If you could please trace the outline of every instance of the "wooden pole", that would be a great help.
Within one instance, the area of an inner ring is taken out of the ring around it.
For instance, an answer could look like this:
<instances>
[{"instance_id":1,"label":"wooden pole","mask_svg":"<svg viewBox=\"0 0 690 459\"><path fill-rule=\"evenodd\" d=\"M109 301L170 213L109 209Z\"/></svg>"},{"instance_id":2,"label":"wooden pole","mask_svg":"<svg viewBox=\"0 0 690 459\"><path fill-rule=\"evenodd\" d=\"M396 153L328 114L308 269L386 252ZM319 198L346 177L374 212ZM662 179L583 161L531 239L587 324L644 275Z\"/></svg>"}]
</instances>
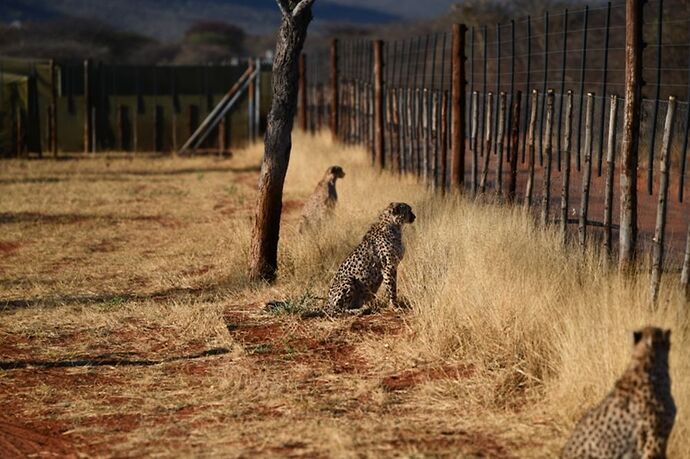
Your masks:
<instances>
[{"instance_id":1,"label":"wooden pole","mask_svg":"<svg viewBox=\"0 0 690 459\"><path fill-rule=\"evenodd\" d=\"M546 98L545 118L546 127L543 140L545 160L542 198L541 221L542 225L546 226L548 224L551 195L551 182L553 143L552 138L554 119L554 90L548 89Z\"/></svg>"},{"instance_id":2,"label":"wooden pole","mask_svg":"<svg viewBox=\"0 0 690 459\"><path fill-rule=\"evenodd\" d=\"M441 195L445 195L446 191L447 159L448 153L447 147L448 137L447 123L448 125L448 92L444 91L442 95L441 110L440 145L440 155L439 174ZM461 190L462 183L457 187Z\"/></svg>"},{"instance_id":3,"label":"wooden pole","mask_svg":"<svg viewBox=\"0 0 690 459\"><path fill-rule=\"evenodd\" d=\"M120 104L118 108L118 112L117 121L119 148L121 151L125 151L126 147L126 105Z\"/></svg>"},{"instance_id":4,"label":"wooden pole","mask_svg":"<svg viewBox=\"0 0 690 459\"><path fill-rule=\"evenodd\" d=\"M91 64L89 58L83 61L84 85L84 124L83 139L84 153L90 153L92 150L92 131L93 129L91 111L92 106L91 93Z\"/></svg>"},{"instance_id":5,"label":"wooden pole","mask_svg":"<svg viewBox=\"0 0 690 459\"><path fill-rule=\"evenodd\" d=\"M338 140L339 113L338 115L339 105L339 92L338 59L338 39L333 39L331 43L330 56L331 71L330 76L331 74L330 115L330 126L333 142Z\"/></svg>"},{"instance_id":6,"label":"wooden pole","mask_svg":"<svg viewBox=\"0 0 690 459\"><path fill-rule=\"evenodd\" d=\"M620 182L621 191L619 245L619 270L624 271L630 270L634 261L637 235L637 185L638 143L640 127L640 115L642 80L642 57L644 47L642 34L643 28L643 0L626 0L625 99L621 160L622 164Z\"/></svg>"},{"instance_id":7,"label":"wooden pole","mask_svg":"<svg viewBox=\"0 0 690 459\"><path fill-rule=\"evenodd\" d=\"M392 90L392 114L393 120L392 124L393 128L393 143L392 145L394 170L400 174L402 171L402 155L400 139L400 118L399 114L398 91L396 90Z\"/></svg>"},{"instance_id":8,"label":"wooden pole","mask_svg":"<svg viewBox=\"0 0 690 459\"><path fill-rule=\"evenodd\" d=\"M383 40L375 40L373 43L374 73L374 143L375 163L379 171L385 167L384 146L384 119L383 104L384 100L383 93Z\"/></svg>"},{"instance_id":9,"label":"wooden pole","mask_svg":"<svg viewBox=\"0 0 690 459\"><path fill-rule=\"evenodd\" d=\"M57 69L54 60L50 59L50 66L51 90L50 119L49 117L50 135L49 141L50 145L50 149L54 157L58 157L58 119L57 115L58 99L57 74Z\"/></svg>"},{"instance_id":10,"label":"wooden pole","mask_svg":"<svg viewBox=\"0 0 690 459\"><path fill-rule=\"evenodd\" d=\"M507 113L507 98L505 92L501 92L499 96L499 108L497 132L496 145L497 156L496 169L496 191L500 197L503 193L503 159L505 135L505 129Z\"/></svg>"},{"instance_id":11,"label":"wooden pole","mask_svg":"<svg viewBox=\"0 0 690 459\"><path fill-rule=\"evenodd\" d=\"M422 94L421 106L422 114L422 121L421 126L422 130L421 134L422 146L422 161L423 167L422 176L425 184L428 184L429 172L429 132L428 127L430 123L429 98L429 91L424 87Z\"/></svg>"},{"instance_id":12,"label":"wooden pole","mask_svg":"<svg viewBox=\"0 0 690 459\"><path fill-rule=\"evenodd\" d=\"M463 24L454 24L452 30L452 51L451 64L452 68L451 113L451 186L462 190L464 185L466 146L465 121L466 105L466 73L465 38L467 27Z\"/></svg>"},{"instance_id":13,"label":"wooden pole","mask_svg":"<svg viewBox=\"0 0 690 459\"><path fill-rule=\"evenodd\" d=\"M664 242L665 234L670 167L669 156L673 133L673 129L676 106L676 97L670 96L668 102L668 107L663 136L660 169L660 178L656 222L653 242L651 283L650 294L652 304L656 304L658 298L660 282L663 269Z\"/></svg>"},{"instance_id":14,"label":"wooden pole","mask_svg":"<svg viewBox=\"0 0 690 459\"><path fill-rule=\"evenodd\" d=\"M226 153L227 148L226 145L226 123L227 117L223 116L220 121L218 125L218 152L221 157ZM251 131L250 133L250 141L251 139Z\"/></svg>"},{"instance_id":15,"label":"wooden pole","mask_svg":"<svg viewBox=\"0 0 690 459\"><path fill-rule=\"evenodd\" d=\"M569 194L571 166L572 134L573 108L573 90L568 90L567 97L563 147L562 151L564 155L564 161L562 182L560 228L563 242L565 243L567 239L568 209L569 203Z\"/></svg>"},{"instance_id":16,"label":"wooden pole","mask_svg":"<svg viewBox=\"0 0 690 459\"><path fill-rule=\"evenodd\" d=\"M248 103L248 139L250 143L256 140L255 135L256 130L255 121L255 115L256 105L258 102L256 99L256 83L255 78L250 77L247 91ZM256 68L254 59L249 59L248 67L253 73ZM221 128L219 124L219 132L223 130L223 138L225 139L225 125ZM224 124L227 122L225 114L219 122ZM225 140L223 142L224 146L220 153L225 153ZM300 80L300 91L302 88L302 84L306 84ZM302 63L300 63L300 72L301 68Z\"/></svg>"},{"instance_id":17,"label":"wooden pole","mask_svg":"<svg viewBox=\"0 0 690 459\"><path fill-rule=\"evenodd\" d=\"M605 188L604 221L605 235L604 246L609 254L612 249L612 228L613 192L615 165L616 134L617 116L617 111L618 99L616 95L610 95L610 109L608 133L607 152L607 166Z\"/></svg>"},{"instance_id":18,"label":"wooden pole","mask_svg":"<svg viewBox=\"0 0 690 459\"><path fill-rule=\"evenodd\" d=\"M511 122L512 120L511 135L511 148L509 153L510 157L510 177L508 195L508 202L514 202L516 196L517 184L517 175L519 136L521 105L522 92L519 89L515 94L513 102Z\"/></svg>"},{"instance_id":19,"label":"wooden pole","mask_svg":"<svg viewBox=\"0 0 690 459\"><path fill-rule=\"evenodd\" d=\"M524 206L527 210L531 205L534 184L535 162L535 134L537 111L538 92L535 88L532 92L530 104L530 116L528 130L527 134L528 136L529 164L528 180L526 186Z\"/></svg>"},{"instance_id":20,"label":"wooden pole","mask_svg":"<svg viewBox=\"0 0 690 459\"><path fill-rule=\"evenodd\" d=\"M483 167L479 187L481 193L485 193L486 189L491 152L492 138L492 123L493 93L489 91L486 98L486 105L485 109L486 113L485 124L485 154L483 162Z\"/></svg>"},{"instance_id":21,"label":"wooden pole","mask_svg":"<svg viewBox=\"0 0 690 459\"><path fill-rule=\"evenodd\" d=\"M437 130L439 115L439 102L438 93L432 90L430 93L431 115L431 122L429 126L429 161L430 167L429 171L430 175L430 179L434 189L438 186L438 158L437 137L438 133Z\"/></svg>"},{"instance_id":22,"label":"wooden pole","mask_svg":"<svg viewBox=\"0 0 690 459\"><path fill-rule=\"evenodd\" d=\"M587 94L587 103L585 123L585 161L582 182L582 194L578 227L579 241L580 246L584 249L586 242L586 236L588 212L589 196L591 180L592 166L592 151L593 135L592 130L593 126L594 94L591 92Z\"/></svg>"},{"instance_id":23,"label":"wooden pole","mask_svg":"<svg viewBox=\"0 0 690 459\"><path fill-rule=\"evenodd\" d=\"M476 194L478 187L478 153L477 149L478 119L478 92L473 90L471 106L472 104L471 123L471 140L470 138L472 156L471 173L471 190L473 195Z\"/></svg>"}]
</instances>

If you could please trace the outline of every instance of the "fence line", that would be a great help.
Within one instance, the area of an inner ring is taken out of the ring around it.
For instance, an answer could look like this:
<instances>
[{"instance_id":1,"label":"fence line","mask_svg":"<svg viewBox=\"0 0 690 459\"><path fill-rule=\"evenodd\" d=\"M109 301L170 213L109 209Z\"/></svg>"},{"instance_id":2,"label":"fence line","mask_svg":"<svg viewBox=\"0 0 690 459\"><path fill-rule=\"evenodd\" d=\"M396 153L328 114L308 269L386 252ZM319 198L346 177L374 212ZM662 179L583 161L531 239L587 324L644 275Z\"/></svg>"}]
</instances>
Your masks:
<instances>
[{"instance_id":1,"label":"fence line","mask_svg":"<svg viewBox=\"0 0 690 459\"><path fill-rule=\"evenodd\" d=\"M634 265L635 249L654 248L654 273L658 278L664 265L677 266L683 253L690 254L689 209L683 198L690 118L690 14L682 0L627 1L521 18L503 24L472 26L457 24L448 32L409 37L388 42L340 39L332 43L331 52L310 55L308 61L319 78L306 98L307 113L329 115L334 137L346 143L365 145L372 153L372 164L415 176L443 194L450 188L480 193L494 192L502 199L516 201L519 195L527 208L538 202L542 224L558 223L566 241L570 225L576 224L579 242L600 242L609 254L618 249L621 269ZM690 276L690 255L685 255L684 283ZM645 178L645 186L638 190L636 180L638 169ZM552 192L553 186L561 186L559 196ZM654 301L658 292L658 282L651 296ZM619 105L624 105L624 116L619 116Z\"/></svg>"}]
</instances>

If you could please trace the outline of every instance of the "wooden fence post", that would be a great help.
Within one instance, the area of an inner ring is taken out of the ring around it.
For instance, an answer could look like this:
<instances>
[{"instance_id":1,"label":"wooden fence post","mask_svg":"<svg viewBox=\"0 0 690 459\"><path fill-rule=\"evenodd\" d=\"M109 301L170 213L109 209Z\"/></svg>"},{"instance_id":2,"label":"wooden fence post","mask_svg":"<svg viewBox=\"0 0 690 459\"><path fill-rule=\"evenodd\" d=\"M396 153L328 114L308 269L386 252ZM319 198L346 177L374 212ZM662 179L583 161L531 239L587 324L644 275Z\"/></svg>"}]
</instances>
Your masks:
<instances>
[{"instance_id":1,"label":"wooden fence post","mask_svg":"<svg viewBox=\"0 0 690 459\"><path fill-rule=\"evenodd\" d=\"M375 40L373 43L374 73L374 149L375 165L379 170L383 169L385 165L384 148L384 136L383 87L383 40Z\"/></svg>"},{"instance_id":2,"label":"wooden fence post","mask_svg":"<svg viewBox=\"0 0 690 459\"><path fill-rule=\"evenodd\" d=\"M515 94L513 102L512 113L511 141L510 156L510 175L508 195L508 202L514 202L516 196L517 186L517 172L519 140L519 134L522 92L519 89Z\"/></svg>"},{"instance_id":3,"label":"wooden fence post","mask_svg":"<svg viewBox=\"0 0 690 459\"><path fill-rule=\"evenodd\" d=\"M92 132L93 128L92 119L91 80L91 63L89 59L85 59L83 63L84 85L83 89L84 99L84 124L83 139L84 153L89 154L92 150Z\"/></svg>"},{"instance_id":4,"label":"wooden fence post","mask_svg":"<svg viewBox=\"0 0 690 459\"><path fill-rule=\"evenodd\" d=\"M486 99L486 105L485 109L486 113L485 124L485 154L483 162L483 167L479 187L481 193L484 193L486 189L491 152L492 138L492 121L493 117L492 113L493 105L493 92L488 92Z\"/></svg>"},{"instance_id":5,"label":"wooden fence post","mask_svg":"<svg viewBox=\"0 0 690 459\"><path fill-rule=\"evenodd\" d=\"M448 139L447 137L448 133L447 129L448 115L448 92L444 90L441 100L441 117L440 121L441 125L440 130L440 150L439 179L441 194L445 196L446 190L447 160L447 143Z\"/></svg>"},{"instance_id":6,"label":"wooden fence post","mask_svg":"<svg viewBox=\"0 0 690 459\"><path fill-rule=\"evenodd\" d=\"M619 253L619 270L626 271L631 268L635 257L637 234L637 183L638 145L640 126L640 114L642 81L643 27L643 0L626 0L625 98L621 162L622 167L620 180L621 194L620 210Z\"/></svg>"},{"instance_id":7,"label":"wooden fence post","mask_svg":"<svg viewBox=\"0 0 690 459\"><path fill-rule=\"evenodd\" d=\"M496 190L498 195L501 196L503 192L503 155L504 151L505 129L507 113L507 97L505 92L501 92L499 96L499 107L497 131L496 144L497 157L496 164Z\"/></svg>"},{"instance_id":8,"label":"wooden fence post","mask_svg":"<svg viewBox=\"0 0 690 459\"><path fill-rule=\"evenodd\" d=\"M124 152L126 148L126 107L123 103L118 106L117 125L119 149Z\"/></svg>"},{"instance_id":9,"label":"wooden fence post","mask_svg":"<svg viewBox=\"0 0 690 459\"><path fill-rule=\"evenodd\" d=\"M530 116L527 136L528 134L529 166L528 178L527 180L524 205L525 209L528 209L531 205L534 183L535 161L535 133L537 114L538 92L535 88L532 92L530 104Z\"/></svg>"},{"instance_id":10,"label":"wooden fence post","mask_svg":"<svg viewBox=\"0 0 690 459\"><path fill-rule=\"evenodd\" d=\"M248 133L247 137L249 142L255 141L255 134L256 130L255 121L255 116L256 104L259 103L256 97L256 84L254 78L250 78L247 89L248 107ZM250 58L248 64L248 68L253 72L256 67L254 58ZM225 151L225 140L223 140L223 148L220 150L222 155ZM223 119L219 122L225 124L227 118L223 115ZM224 125L222 129L219 125L219 130L225 132ZM302 82L300 79L300 90L302 87ZM225 139L225 133L223 133L223 139ZM300 61L300 73L301 71L301 63Z\"/></svg>"},{"instance_id":11,"label":"wooden fence post","mask_svg":"<svg viewBox=\"0 0 690 459\"><path fill-rule=\"evenodd\" d=\"M451 186L461 190L464 186L466 146L465 120L466 104L466 76L465 35L468 28L463 24L454 24L452 30L452 54L451 58L452 74L452 85L451 96L452 100L451 117Z\"/></svg>"},{"instance_id":12,"label":"wooden fence post","mask_svg":"<svg viewBox=\"0 0 690 459\"><path fill-rule=\"evenodd\" d=\"M478 141L477 137L478 131L478 92L473 90L471 106L472 104L471 123L471 140L470 138L472 156L471 173L471 186L472 194L475 195L478 187L478 152L477 147Z\"/></svg>"},{"instance_id":13,"label":"wooden fence post","mask_svg":"<svg viewBox=\"0 0 690 459\"><path fill-rule=\"evenodd\" d=\"M58 120L57 113L58 99L57 76L57 69L54 61L52 58L50 62L51 96L51 100L49 112L49 127L50 125L49 147L54 157L58 157Z\"/></svg>"},{"instance_id":14,"label":"wooden fence post","mask_svg":"<svg viewBox=\"0 0 690 459\"><path fill-rule=\"evenodd\" d=\"M660 169L660 178L658 198L658 204L654 237L653 242L651 285L651 301L654 306L657 302L663 265L664 243L667 207L670 166L669 156L673 132L673 127L676 108L676 97L670 96L668 102L668 107L663 136Z\"/></svg>"},{"instance_id":15,"label":"wooden fence post","mask_svg":"<svg viewBox=\"0 0 690 459\"><path fill-rule=\"evenodd\" d=\"M590 92L587 95L587 105L585 119L585 161L582 182L582 194L580 210L578 230L579 238L579 243L584 250L586 242L587 221L588 216L589 193L591 184L592 162L593 126L594 94Z\"/></svg>"},{"instance_id":16,"label":"wooden fence post","mask_svg":"<svg viewBox=\"0 0 690 459\"><path fill-rule=\"evenodd\" d=\"M610 109L608 135L607 150L607 166L605 188L604 222L605 232L605 238L604 245L607 252L610 253L612 249L612 228L613 192L615 165L616 134L617 116L617 111L618 99L616 95L610 95Z\"/></svg>"},{"instance_id":17,"label":"wooden fence post","mask_svg":"<svg viewBox=\"0 0 690 459\"><path fill-rule=\"evenodd\" d=\"M307 121L307 106L308 102L307 87L307 58L305 53L301 53L299 59L299 112L298 114L299 126L302 132L307 132L308 128Z\"/></svg>"},{"instance_id":18,"label":"wooden fence post","mask_svg":"<svg viewBox=\"0 0 690 459\"><path fill-rule=\"evenodd\" d=\"M563 242L567 242L567 232L570 182L572 147L572 132L573 110L573 90L567 91L567 98L563 146L562 150L565 156L564 160L562 180L560 227Z\"/></svg>"},{"instance_id":19,"label":"wooden fence post","mask_svg":"<svg viewBox=\"0 0 690 459\"><path fill-rule=\"evenodd\" d=\"M400 124L398 97L398 90L392 89L392 119L393 141L392 146L394 170L400 174L402 172L404 163L400 139Z\"/></svg>"},{"instance_id":20,"label":"wooden fence post","mask_svg":"<svg viewBox=\"0 0 690 459\"><path fill-rule=\"evenodd\" d=\"M438 133L437 130L439 114L439 102L438 93L432 90L430 93L431 117L429 127L429 161L430 167L429 171L430 175L430 180L434 189L435 190L438 185L438 160L437 137Z\"/></svg>"},{"instance_id":21,"label":"wooden fence post","mask_svg":"<svg viewBox=\"0 0 690 459\"><path fill-rule=\"evenodd\" d=\"M330 114L330 127L333 141L338 141L338 134L339 118L338 114L339 106L339 98L338 53L338 39L333 39L331 43L330 56L331 74L331 92L330 103L331 107Z\"/></svg>"},{"instance_id":22,"label":"wooden fence post","mask_svg":"<svg viewBox=\"0 0 690 459\"><path fill-rule=\"evenodd\" d=\"M551 182L553 143L552 139L554 119L554 91L549 89L546 97L545 118L546 127L543 140L545 157L543 187L542 199L541 220L542 225L546 226L548 224L551 194Z\"/></svg>"}]
</instances>

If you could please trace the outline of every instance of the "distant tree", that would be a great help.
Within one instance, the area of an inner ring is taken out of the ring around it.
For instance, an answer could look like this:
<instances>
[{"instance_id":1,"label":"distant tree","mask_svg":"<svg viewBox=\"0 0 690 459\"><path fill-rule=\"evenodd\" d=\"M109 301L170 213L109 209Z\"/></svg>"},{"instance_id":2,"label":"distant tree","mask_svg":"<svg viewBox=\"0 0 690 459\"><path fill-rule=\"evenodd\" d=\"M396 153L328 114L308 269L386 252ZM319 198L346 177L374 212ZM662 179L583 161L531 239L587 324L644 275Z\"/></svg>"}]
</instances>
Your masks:
<instances>
[{"instance_id":1,"label":"distant tree","mask_svg":"<svg viewBox=\"0 0 690 459\"><path fill-rule=\"evenodd\" d=\"M282 12L282 20L277 41L273 65L273 97L265 137L264 155L259 182L259 195L256 206L250 253L250 264L249 275L252 280L272 281L276 278L278 249L284 180L286 175L291 151L291 134L296 110L299 74L298 63L307 33L308 26L312 19L312 5L315 0L276 0Z\"/></svg>"}]
</instances>

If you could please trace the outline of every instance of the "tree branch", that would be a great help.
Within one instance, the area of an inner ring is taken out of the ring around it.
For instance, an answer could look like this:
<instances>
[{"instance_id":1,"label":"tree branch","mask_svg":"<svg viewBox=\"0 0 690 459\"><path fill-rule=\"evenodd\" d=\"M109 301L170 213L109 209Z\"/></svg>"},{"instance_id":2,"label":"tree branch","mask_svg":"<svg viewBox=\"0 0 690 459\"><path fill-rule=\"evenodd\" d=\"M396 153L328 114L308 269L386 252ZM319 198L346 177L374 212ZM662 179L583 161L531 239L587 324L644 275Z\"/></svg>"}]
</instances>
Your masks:
<instances>
[{"instance_id":1,"label":"tree branch","mask_svg":"<svg viewBox=\"0 0 690 459\"><path fill-rule=\"evenodd\" d=\"M288 0L276 0L277 3L279 7L284 18L289 19L293 18L292 17L292 16L289 12L289 5Z\"/></svg>"},{"instance_id":2,"label":"tree branch","mask_svg":"<svg viewBox=\"0 0 690 459\"><path fill-rule=\"evenodd\" d=\"M293 10L292 13L292 17L295 18L299 16L304 10L311 6L314 2L314 0L301 0Z\"/></svg>"}]
</instances>

